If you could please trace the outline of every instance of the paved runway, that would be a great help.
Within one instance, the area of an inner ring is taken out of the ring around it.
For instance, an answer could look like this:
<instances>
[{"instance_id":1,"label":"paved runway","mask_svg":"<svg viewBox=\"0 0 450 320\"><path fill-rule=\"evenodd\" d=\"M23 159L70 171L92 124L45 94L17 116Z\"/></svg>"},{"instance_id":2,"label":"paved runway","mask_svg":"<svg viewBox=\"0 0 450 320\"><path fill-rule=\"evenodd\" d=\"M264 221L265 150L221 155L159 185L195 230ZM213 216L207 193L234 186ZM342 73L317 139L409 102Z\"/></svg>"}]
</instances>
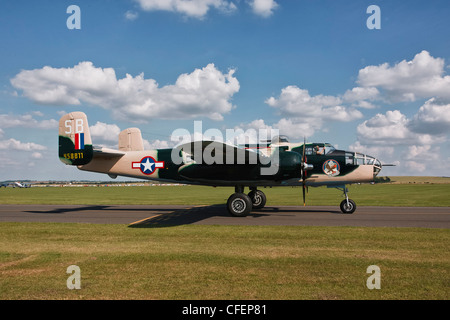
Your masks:
<instances>
[{"instance_id":1,"label":"paved runway","mask_svg":"<svg viewBox=\"0 0 450 320\"><path fill-rule=\"evenodd\" d=\"M337 206L312 206L308 207L288 206L275 206L252 212L249 216L242 218L232 217L228 214L225 205L201 206L157 205L28 205L0 205L0 222L48 222L122 224L141 227L150 226L168 226L192 224L217 225L273 225L326 226L359 226L382 227L413 227L436 228L450 228L450 207L364 207L360 206L354 214L342 214Z\"/></svg>"}]
</instances>

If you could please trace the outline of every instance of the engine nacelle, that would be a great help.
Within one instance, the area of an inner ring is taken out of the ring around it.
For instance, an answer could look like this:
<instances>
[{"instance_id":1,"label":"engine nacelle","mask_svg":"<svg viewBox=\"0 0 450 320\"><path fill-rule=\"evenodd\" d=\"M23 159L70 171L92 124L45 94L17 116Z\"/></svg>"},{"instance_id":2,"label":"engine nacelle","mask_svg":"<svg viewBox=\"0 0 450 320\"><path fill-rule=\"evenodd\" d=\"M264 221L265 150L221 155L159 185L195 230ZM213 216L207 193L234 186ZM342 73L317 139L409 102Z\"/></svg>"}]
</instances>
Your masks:
<instances>
[{"instance_id":1,"label":"engine nacelle","mask_svg":"<svg viewBox=\"0 0 450 320\"><path fill-rule=\"evenodd\" d=\"M277 174L275 175L277 179L290 177L292 178L301 176L301 156L299 153L290 151L283 151L279 153L279 169Z\"/></svg>"}]
</instances>

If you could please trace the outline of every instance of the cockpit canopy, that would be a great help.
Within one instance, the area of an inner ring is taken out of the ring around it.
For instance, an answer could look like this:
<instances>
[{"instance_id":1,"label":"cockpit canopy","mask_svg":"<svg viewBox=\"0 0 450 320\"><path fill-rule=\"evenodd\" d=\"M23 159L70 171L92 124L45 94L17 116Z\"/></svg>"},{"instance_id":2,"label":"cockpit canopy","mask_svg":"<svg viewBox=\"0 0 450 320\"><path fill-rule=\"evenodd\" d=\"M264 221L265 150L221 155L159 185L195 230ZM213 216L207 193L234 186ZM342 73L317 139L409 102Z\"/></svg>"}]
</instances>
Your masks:
<instances>
[{"instance_id":1,"label":"cockpit canopy","mask_svg":"<svg viewBox=\"0 0 450 320\"><path fill-rule=\"evenodd\" d=\"M374 172L375 176L379 173L382 168L381 162L376 158L371 156L355 152L354 155L354 163L358 165L373 165L374 167Z\"/></svg>"},{"instance_id":2,"label":"cockpit canopy","mask_svg":"<svg viewBox=\"0 0 450 320\"><path fill-rule=\"evenodd\" d=\"M314 143L310 144L306 144L305 154L308 155L326 155L336 150L332 144L328 143Z\"/></svg>"},{"instance_id":3,"label":"cockpit canopy","mask_svg":"<svg viewBox=\"0 0 450 320\"><path fill-rule=\"evenodd\" d=\"M278 136L274 136L271 140L271 143L276 144L290 143L289 142L289 138L287 136L283 135L276 135Z\"/></svg>"}]
</instances>

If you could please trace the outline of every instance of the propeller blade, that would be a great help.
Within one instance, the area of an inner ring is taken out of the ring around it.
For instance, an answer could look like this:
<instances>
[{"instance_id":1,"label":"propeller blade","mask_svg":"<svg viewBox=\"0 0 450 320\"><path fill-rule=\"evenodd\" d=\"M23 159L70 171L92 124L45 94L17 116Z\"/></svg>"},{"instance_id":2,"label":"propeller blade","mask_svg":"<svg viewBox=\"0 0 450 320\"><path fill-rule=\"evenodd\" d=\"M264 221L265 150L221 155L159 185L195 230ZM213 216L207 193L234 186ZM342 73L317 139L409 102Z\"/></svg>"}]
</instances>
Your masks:
<instances>
[{"instance_id":1,"label":"propeller blade","mask_svg":"<svg viewBox=\"0 0 450 320\"><path fill-rule=\"evenodd\" d=\"M303 153L302 156L302 164L303 164L305 157L306 142L306 137L304 137Z\"/></svg>"},{"instance_id":2,"label":"propeller blade","mask_svg":"<svg viewBox=\"0 0 450 320\"><path fill-rule=\"evenodd\" d=\"M306 205L306 200L305 197L306 199L305 194L305 185L303 181L303 202L305 207Z\"/></svg>"},{"instance_id":3,"label":"propeller blade","mask_svg":"<svg viewBox=\"0 0 450 320\"><path fill-rule=\"evenodd\" d=\"M306 148L306 137L304 137L304 141L302 157L301 161L302 179L302 184L303 202L305 207L306 205L306 199L305 190L306 184L305 186L306 172L306 158L305 154Z\"/></svg>"}]
</instances>

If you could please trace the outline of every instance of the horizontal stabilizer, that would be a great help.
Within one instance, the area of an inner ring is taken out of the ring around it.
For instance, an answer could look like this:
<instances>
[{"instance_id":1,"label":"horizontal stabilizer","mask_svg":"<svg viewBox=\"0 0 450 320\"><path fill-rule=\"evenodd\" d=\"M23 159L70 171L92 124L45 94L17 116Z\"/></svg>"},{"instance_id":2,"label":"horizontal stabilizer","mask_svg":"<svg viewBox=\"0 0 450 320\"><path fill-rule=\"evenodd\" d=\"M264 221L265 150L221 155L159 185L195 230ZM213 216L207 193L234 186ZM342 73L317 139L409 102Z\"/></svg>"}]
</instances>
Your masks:
<instances>
[{"instance_id":1,"label":"horizontal stabilizer","mask_svg":"<svg viewBox=\"0 0 450 320\"><path fill-rule=\"evenodd\" d=\"M113 158L121 157L126 154L125 153L125 152L108 148L103 147L99 147L95 146L93 150L94 154L94 157Z\"/></svg>"}]
</instances>

